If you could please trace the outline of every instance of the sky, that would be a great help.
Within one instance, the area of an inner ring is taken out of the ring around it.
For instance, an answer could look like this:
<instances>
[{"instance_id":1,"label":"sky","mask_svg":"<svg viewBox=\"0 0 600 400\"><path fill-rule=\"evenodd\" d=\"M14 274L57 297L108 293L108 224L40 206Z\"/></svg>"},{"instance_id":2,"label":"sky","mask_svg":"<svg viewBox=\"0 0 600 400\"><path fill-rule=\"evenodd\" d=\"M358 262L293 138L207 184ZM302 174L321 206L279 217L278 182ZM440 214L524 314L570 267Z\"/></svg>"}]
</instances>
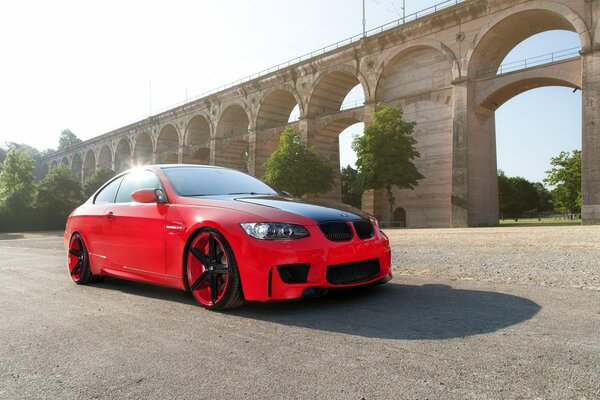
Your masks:
<instances>
[{"instance_id":1,"label":"sky","mask_svg":"<svg viewBox=\"0 0 600 400\"><path fill-rule=\"evenodd\" d=\"M210 90L362 32L362 2L358 0L289 0L115 1L34 1L23 0L0 2L0 111L3 123L0 127L0 144L11 141L29 144L39 149L56 148L61 130L68 128L84 140L107 132ZM581 94L564 88L545 88L528 92L511 100L497 111L498 167L511 176L519 175L540 182L549 166L549 158L563 151L581 147ZM517 60L578 46L577 38L574 34L550 32L530 40L514 49L506 61ZM367 30L401 17L402 0L366 0ZM341 135L341 165L352 164L355 160L349 144L353 134L360 134L362 127L356 125ZM443 0L406 0L407 15L441 2Z\"/></svg>"}]
</instances>

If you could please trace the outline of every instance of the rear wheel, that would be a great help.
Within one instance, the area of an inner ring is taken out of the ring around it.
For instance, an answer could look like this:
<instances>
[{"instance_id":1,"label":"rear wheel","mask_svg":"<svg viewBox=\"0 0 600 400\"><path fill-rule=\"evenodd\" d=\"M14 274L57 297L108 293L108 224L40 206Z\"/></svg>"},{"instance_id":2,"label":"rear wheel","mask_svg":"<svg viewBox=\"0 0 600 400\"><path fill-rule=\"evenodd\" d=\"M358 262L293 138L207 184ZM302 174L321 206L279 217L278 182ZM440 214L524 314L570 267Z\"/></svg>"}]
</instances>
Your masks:
<instances>
[{"instance_id":1,"label":"rear wheel","mask_svg":"<svg viewBox=\"0 0 600 400\"><path fill-rule=\"evenodd\" d=\"M91 271L89 261L89 255L83 239L80 234L76 233L71 237L69 244L68 257L68 266L71 278L76 284L84 284L93 283L97 278Z\"/></svg>"},{"instance_id":2,"label":"rear wheel","mask_svg":"<svg viewBox=\"0 0 600 400\"><path fill-rule=\"evenodd\" d=\"M234 255L227 241L219 231L211 228L204 228L195 235L187 249L185 262L186 268L186 277L189 289L196 300L207 309L219 310L237 307L243 303L243 298L240 279Z\"/></svg>"}]
</instances>

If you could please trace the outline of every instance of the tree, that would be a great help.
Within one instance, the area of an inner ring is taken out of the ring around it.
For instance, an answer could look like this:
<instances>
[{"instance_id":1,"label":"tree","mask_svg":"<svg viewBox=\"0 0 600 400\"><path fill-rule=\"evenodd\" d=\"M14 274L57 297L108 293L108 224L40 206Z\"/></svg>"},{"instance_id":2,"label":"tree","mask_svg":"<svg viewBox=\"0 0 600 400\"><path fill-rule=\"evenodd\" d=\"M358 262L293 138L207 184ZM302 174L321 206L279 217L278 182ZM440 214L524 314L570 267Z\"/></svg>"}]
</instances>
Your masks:
<instances>
[{"instance_id":1,"label":"tree","mask_svg":"<svg viewBox=\"0 0 600 400\"><path fill-rule=\"evenodd\" d=\"M499 171L498 179L499 201L501 215L503 220L505 215L517 221L520 216L527 211L536 210L538 206L538 195L533 183L521 177L506 177L503 171Z\"/></svg>"},{"instance_id":2,"label":"tree","mask_svg":"<svg viewBox=\"0 0 600 400\"><path fill-rule=\"evenodd\" d=\"M377 111L372 114L372 123L365 127L363 136L354 138L352 146L356 153L358 174L357 182L361 190L374 189L386 189L388 202L390 207L390 215L392 220L395 200L392 191L393 186L403 189L413 189L424 176L419 172L414 164L413 160L420 158L420 154L415 148L416 140L412 137L416 123L404 121L402 108L395 109L383 103L379 103Z\"/></svg>"},{"instance_id":3,"label":"tree","mask_svg":"<svg viewBox=\"0 0 600 400\"><path fill-rule=\"evenodd\" d=\"M64 129L61 133L59 139L58 151L59 150L63 150L75 144L82 142L82 140L77 137L73 132L68 129Z\"/></svg>"},{"instance_id":4,"label":"tree","mask_svg":"<svg viewBox=\"0 0 600 400\"><path fill-rule=\"evenodd\" d=\"M56 229L64 227L67 217L73 209L79 205L83 200L80 182L72 174L69 168L65 164L51 169L45 178L40 181L35 202L35 206L40 212L43 219L47 226Z\"/></svg>"},{"instance_id":5,"label":"tree","mask_svg":"<svg viewBox=\"0 0 600 400\"><path fill-rule=\"evenodd\" d=\"M571 155L569 152L561 152L559 156L551 158L552 170L546 171L547 177L544 182L555 187L552 191L557 206L565 208L569 214L580 210L581 206L581 150L573 150Z\"/></svg>"},{"instance_id":6,"label":"tree","mask_svg":"<svg viewBox=\"0 0 600 400\"><path fill-rule=\"evenodd\" d=\"M533 185L537 198L535 210L536 210L538 218L540 222L542 213L554 210L553 198L551 193L545 188L543 184L538 182L534 182Z\"/></svg>"},{"instance_id":7,"label":"tree","mask_svg":"<svg viewBox=\"0 0 600 400\"><path fill-rule=\"evenodd\" d=\"M332 188L334 180L333 169L328 159L319 156L314 146L307 147L302 141L301 137L291 127L287 126L281 135L278 148L274 151L264 164L265 168L264 180L281 190L287 191L295 197L300 197L306 194L320 194L328 192Z\"/></svg>"},{"instance_id":8,"label":"tree","mask_svg":"<svg viewBox=\"0 0 600 400\"><path fill-rule=\"evenodd\" d=\"M99 188L111 178L116 174L113 170L104 167L100 167L95 170L93 174L85 179L83 185L83 194L85 198L89 197Z\"/></svg>"},{"instance_id":9,"label":"tree","mask_svg":"<svg viewBox=\"0 0 600 400\"><path fill-rule=\"evenodd\" d=\"M358 175L358 171L349 165L341 169L341 176L342 202L353 206L359 208L361 207L362 193L358 187L356 183Z\"/></svg>"},{"instance_id":10,"label":"tree","mask_svg":"<svg viewBox=\"0 0 600 400\"><path fill-rule=\"evenodd\" d=\"M34 178L34 163L30 156L23 150L18 148L11 148L7 153L0 172L0 211L3 228L4 230L29 228L31 220L31 206L35 191Z\"/></svg>"},{"instance_id":11,"label":"tree","mask_svg":"<svg viewBox=\"0 0 600 400\"><path fill-rule=\"evenodd\" d=\"M1 147L0 148L0 167L4 161L6 157L6 153L7 153L5 149Z\"/></svg>"}]
</instances>

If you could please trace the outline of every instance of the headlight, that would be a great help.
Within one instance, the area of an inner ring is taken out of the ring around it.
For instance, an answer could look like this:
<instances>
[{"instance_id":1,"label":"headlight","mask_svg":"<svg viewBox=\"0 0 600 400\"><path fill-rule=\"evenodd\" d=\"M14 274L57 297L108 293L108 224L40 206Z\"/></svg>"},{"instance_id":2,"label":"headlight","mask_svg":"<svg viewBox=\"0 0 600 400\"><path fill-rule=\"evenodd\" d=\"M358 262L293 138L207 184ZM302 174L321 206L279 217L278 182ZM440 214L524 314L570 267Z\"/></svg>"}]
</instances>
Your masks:
<instances>
[{"instance_id":1,"label":"headlight","mask_svg":"<svg viewBox=\"0 0 600 400\"><path fill-rule=\"evenodd\" d=\"M298 225L282 223L240 223L241 226L247 234L255 238L263 240L287 240L304 238L310 235L304 227Z\"/></svg>"}]
</instances>

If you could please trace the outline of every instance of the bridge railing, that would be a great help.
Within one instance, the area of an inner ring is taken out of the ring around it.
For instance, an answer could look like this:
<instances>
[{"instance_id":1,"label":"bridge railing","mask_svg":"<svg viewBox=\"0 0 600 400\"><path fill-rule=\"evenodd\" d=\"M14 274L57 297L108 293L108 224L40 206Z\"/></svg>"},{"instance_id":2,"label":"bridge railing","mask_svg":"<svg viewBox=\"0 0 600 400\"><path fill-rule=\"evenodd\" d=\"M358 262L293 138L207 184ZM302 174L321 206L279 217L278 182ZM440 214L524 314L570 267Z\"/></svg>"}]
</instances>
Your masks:
<instances>
[{"instance_id":1,"label":"bridge railing","mask_svg":"<svg viewBox=\"0 0 600 400\"><path fill-rule=\"evenodd\" d=\"M580 48L576 47L551 53L541 55L500 65L498 68L494 69L481 70L477 72L477 79L488 78L520 70L539 66L578 57Z\"/></svg>"}]
</instances>

